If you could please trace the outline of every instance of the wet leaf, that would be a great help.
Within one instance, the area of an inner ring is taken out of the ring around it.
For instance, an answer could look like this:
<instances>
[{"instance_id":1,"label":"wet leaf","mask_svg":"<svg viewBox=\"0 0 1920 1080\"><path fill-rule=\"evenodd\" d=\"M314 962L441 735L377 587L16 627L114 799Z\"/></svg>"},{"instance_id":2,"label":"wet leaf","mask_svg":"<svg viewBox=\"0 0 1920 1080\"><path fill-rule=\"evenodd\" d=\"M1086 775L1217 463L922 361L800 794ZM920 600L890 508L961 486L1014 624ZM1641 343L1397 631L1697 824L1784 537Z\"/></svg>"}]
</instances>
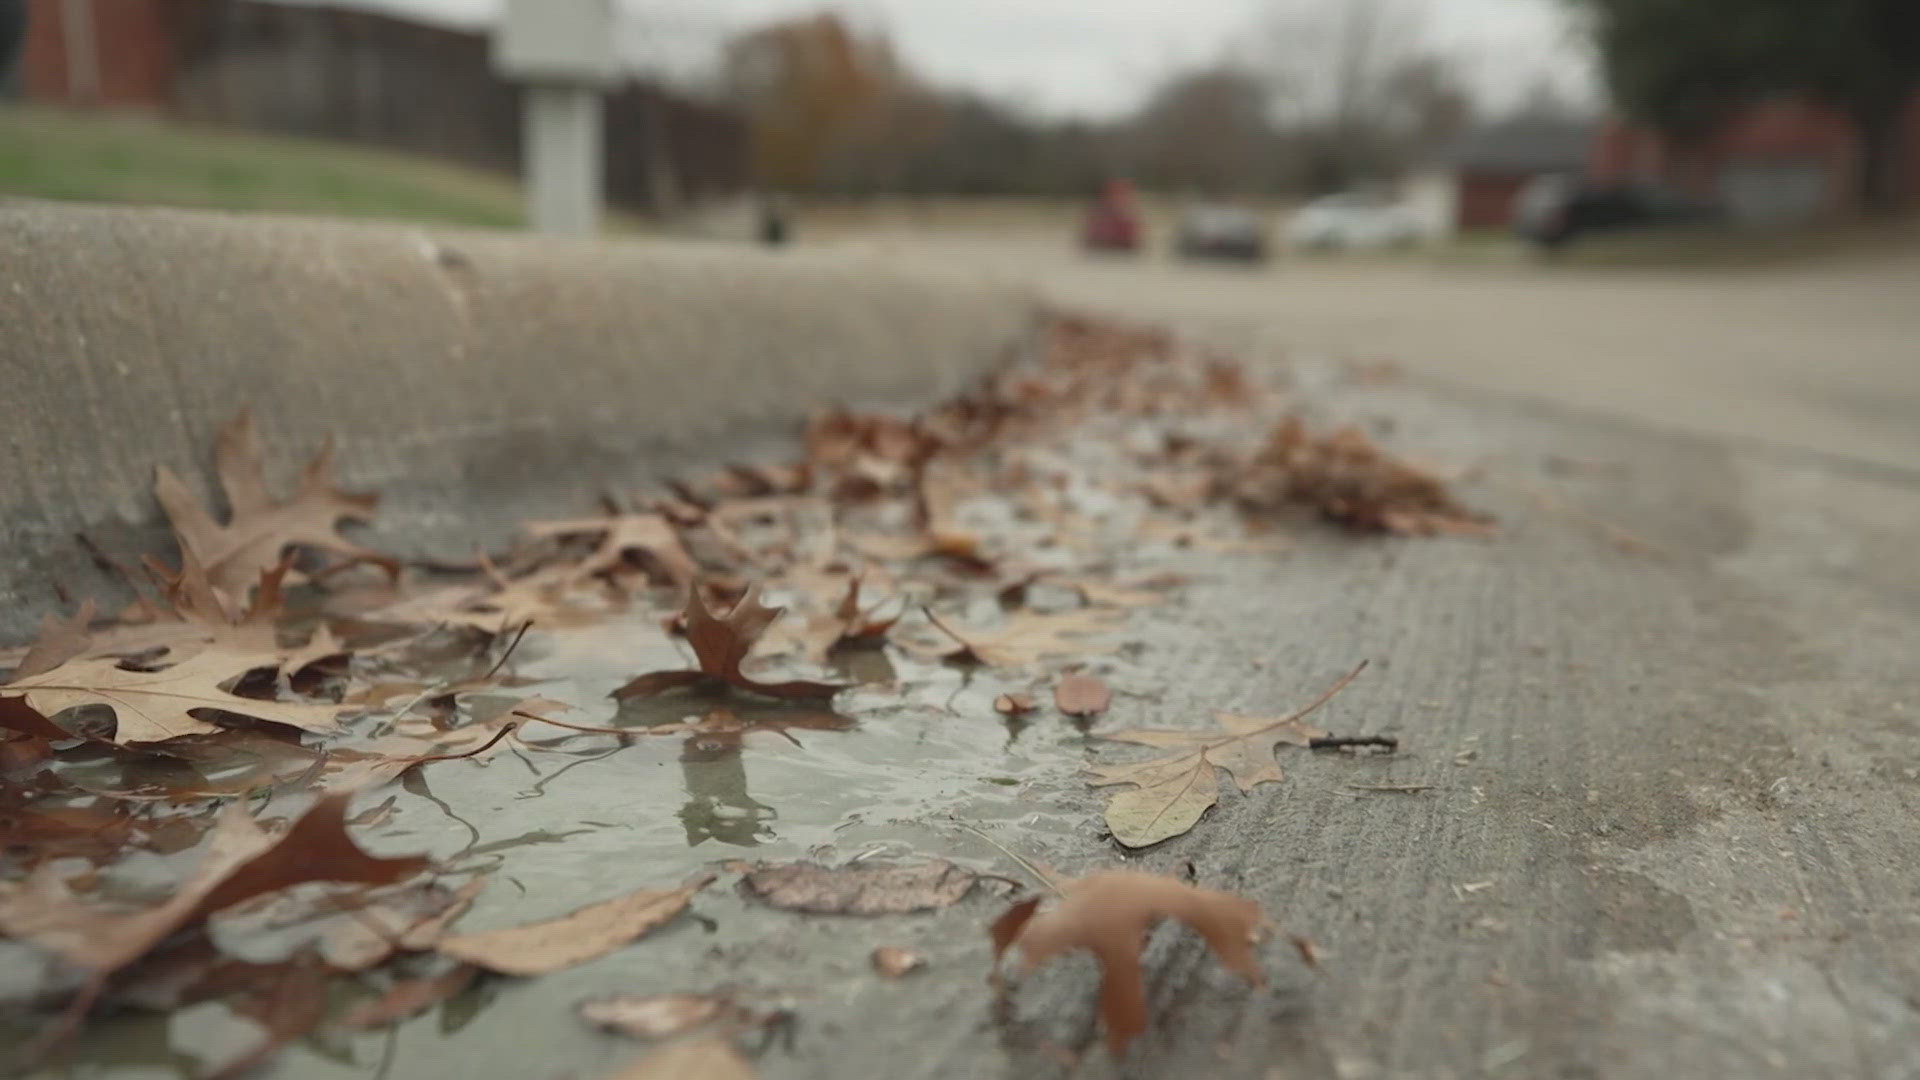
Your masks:
<instances>
[{"instance_id":1,"label":"wet leaf","mask_svg":"<svg viewBox=\"0 0 1920 1080\"><path fill-rule=\"evenodd\" d=\"M644 935L673 918L683 910L694 895L714 878L706 873L672 890L643 890L585 907L555 919L442 939L438 947L443 954L503 974L523 976L549 974L601 956Z\"/></svg>"},{"instance_id":2,"label":"wet leaf","mask_svg":"<svg viewBox=\"0 0 1920 1080\"><path fill-rule=\"evenodd\" d=\"M995 710L1005 716L1014 717L1023 716L1034 711L1037 706L1032 696L1023 692L1000 694L994 701Z\"/></svg>"},{"instance_id":3,"label":"wet leaf","mask_svg":"<svg viewBox=\"0 0 1920 1080\"><path fill-rule=\"evenodd\" d=\"M799 680L776 683L762 682L744 674L740 667L768 627L783 611L760 604L755 590L750 590L738 601L724 619L715 617L706 607L700 587L690 588L685 613L686 634L700 664L699 670L660 671L636 677L611 695L618 700L657 694L670 689L720 683L765 696L788 700L825 701L846 687L842 685Z\"/></svg>"},{"instance_id":4,"label":"wet leaf","mask_svg":"<svg viewBox=\"0 0 1920 1080\"><path fill-rule=\"evenodd\" d=\"M975 873L941 859L918 865L899 867L858 864L831 868L808 862L763 864L748 871L743 881L749 892L769 904L784 909L827 914L875 915L933 910L950 906L966 895L978 881Z\"/></svg>"},{"instance_id":5,"label":"wet leaf","mask_svg":"<svg viewBox=\"0 0 1920 1080\"><path fill-rule=\"evenodd\" d=\"M1168 753L1142 762L1090 767L1093 787L1132 783L1137 788L1113 796L1106 811L1107 826L1117 841L1129 847L1144 847L1187 832L1216 801L1219 793L1215 767L1226 770L1245 793L1258 784L1285 779L1273 755L1273 747L1281 742L1304 746L1324 732L1300 722L1346 686L1367 666L1363 662L1310 705L1288 716L1275 719L1216 713L1220 728L1212 732L1183 729L1131 729L1101 734L1102 738L1156 747Z\"/></svg>"},{"instance_id":6,"label":"wet leaf","mask_svg":"<svg viewBox=\"0 0 1920 1080\"><path fill-rule=\"evenodd\" d=\"M410 1018L441 1002L458 994L471 984L479 971L471 965L458 964L435 976L407 980L395 984L381 998L361 1005L345 1013L330 1026L349 1031L385 1027Z\"/></svg>"},{"instance_id":7,"label":"wet leaf","mask_svg":"<svg viewBox=\"0 0 1920 1080\"><path fill-rule=\"evenodd\" d=\"M598 1028L648 1040L669 1038L704 1025L732 1011L729 1003L718 995L696 994L654 994L650 995L623 995L586 1001L579 1004L579 1013L584 1021Z\"/></svg>"},{"instance_id":8,"label":"wet leaf","mask_svg":"<svg viewBox=\"0 0 1920 1080\"><path fill-rule=\"evenodd\" d=\"M385 885L413 875L429 864L421 857L382 858L366 854L351 838L344 828L347 795L323 797L277 838L264 832L238 801L221 812L200 865L167 902L137 912L111 909L76 902L58 875L38 872L0 892L0 931L52 952L103 977L134 961L172 934L234 904L307 881L330 881Z\"/></svg>"},{"instance_id":9,"label":"wet leaf","mask_svg":"<svg viewBox=\"0 0 1920 1080\"><path fill-rule=\"evenodd\" d=\"M612 1075L606 1080L756 1080L757 1072L723 1037L713 1036L695 1040L674 1043L653 1052Z\"/></svg>"},{"instance_id":10,"label":"wet leaf","mask_svg":"<svg viewBox=\"0 0 1920 1080\"><path fill-rule=\"evenodd\" d=\"M871 962L877 972L888 978L899 978L923 967L926 963L924 955L912 950L897 946L879 946L871 953Z\"/></svg>"},{"instance_id":11,"label":"wet leaf","mask_svg":"<svg viewBox=\"0 0 1920 1080\"><path fill-rule=\"evenodd\" d=\"M264 1028L264 1037L255 1047L207 1074L205 1080L235 1080L270 1060L287 1044L305 1035L319 1025L327 1010L327 971L309 959L282 964L266 982L253 985L234 1011Z\"/></svg>"},{"instance_id":12,"label":"wet leaf","mask_svg":"<svg viewBox=\"0 0 1920 1080\"><path fill-rule=\"evenodd\" d=\"M1130 871L1099 872L1064 886L1064 897L1050 909L1036 914L1037 898L1022 902L997 919L990 930L997 962L1008 947L1019 947L1025 972L1064 952L1081 948L1093 953L1102 967L1099 1007L1111 1051L1117 1058L1147 1025L1148 1015L1141 958L1148 931L1162 918L1178 918L1199 932L1224 966L1257 985L1265 981L1251 948L1264 921L1258 905L1248 899L1192 886L1173 878Z\"/></svg>"},{"instance_id":13,"label":"wet leaf","mask_svg":"<svg viewBox=\"0 0 1920 1080\"><path fill-rule=\"evenodd\" d=\"M1092 717L1106 711L1111 703L1112 693L1105 683L1096 677L1082 673L1064 675L1055 685L1054 696L1056 705L1062 712L1075 717Z\"/></svg>"},{"instance_id":14,"label":"wet leaf","mask_svg":"<svg viewBox=\"0 0 1920 1080\"><path fill-rule=\"evenodd\" d=\"M335 530L339 521L370 521L378 496L346 493L335 486L332 475L332 447L329 442L306 467L294 496L278 501L266 487L257 436L250 416L244 412L218 434L215 449L215 467L232 517L222 525L170 469L159 466L154 490L182 546L204 568L213 587L233 598L243 597L264 572L277 565L288 547L315 548L384 567L390 575L398 575L397 561L347 540Z\"/></svg>"}]
</instances>

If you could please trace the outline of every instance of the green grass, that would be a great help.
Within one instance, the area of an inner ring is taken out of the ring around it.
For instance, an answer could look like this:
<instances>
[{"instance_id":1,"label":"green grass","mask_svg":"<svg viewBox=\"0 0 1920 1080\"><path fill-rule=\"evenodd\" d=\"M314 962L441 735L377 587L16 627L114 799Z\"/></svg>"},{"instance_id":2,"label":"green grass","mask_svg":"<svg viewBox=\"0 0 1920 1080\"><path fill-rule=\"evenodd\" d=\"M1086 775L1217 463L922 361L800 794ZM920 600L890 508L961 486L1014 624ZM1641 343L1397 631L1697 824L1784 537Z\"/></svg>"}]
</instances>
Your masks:
<instances>
[{"instance_id":1,"label":"green grass","mask_svg":"<svg viewBox=\"0 0 1920 1080\"><path fill-rule=\"evenodd\" d=\"M56 111L41 108L0 105L0 196L393 219L485 227L514 227L523 220L519 187L507 178L415 157L320 141L255 135L126 115Z\"/></svg>"}]
</instances>

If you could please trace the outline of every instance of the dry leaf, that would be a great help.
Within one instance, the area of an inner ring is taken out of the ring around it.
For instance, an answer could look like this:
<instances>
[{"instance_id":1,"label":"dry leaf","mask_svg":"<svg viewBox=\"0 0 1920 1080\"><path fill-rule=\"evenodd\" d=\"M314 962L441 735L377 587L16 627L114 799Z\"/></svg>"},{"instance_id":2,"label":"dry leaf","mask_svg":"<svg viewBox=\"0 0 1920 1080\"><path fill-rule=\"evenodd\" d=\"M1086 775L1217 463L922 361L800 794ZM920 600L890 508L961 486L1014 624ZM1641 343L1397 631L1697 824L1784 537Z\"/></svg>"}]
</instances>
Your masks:
<instances>
[{"instance_id":1,"label":"dry leaf","mask_svg":"<svg viewBox=\"0 0 1920 1080\"><path fill-rule=\"evenodd\" d=\"M872 952L871 961L876 971L887 978L899 978L923 967L926 962L923 954L898 946L879 946Z\"/></svg>"},{"instance_id":2,"label":"dry leaf","mask_svg":"<svg viewBox=\"0 0 1920 1080\"><path fill-rule=\"evenodd\" d=\"M351 1009L332 1024L333 1028L350 1031L384 1027L405 1020L459 993L471 984L478 972L474 966L459 964L438 975L404 981L394 985L380 998Z\"/></svg>"},{"instance_id":3,"label":"dry leaf","mask_svg":"<svg viewBox=\"0 0 1920 1080\"><path fill-rule=\"evenodd\" d=\"M1255 456L1240 484L1242 499L1260 509L1290 503L1310 506L1330 520L1356 530L1413 535L1451 534L1488 535L1493 531L1487 518L1460 506L1441 478L1387 454L1360 429L1346 426L1327 435L1312 435L1298 418L1290 417L1274 429L1262 450Z\"/></svg>"},{"instance_id":4,"label":"dry leaf","mask_svg":"<svg viewBox=\"0 0 1920 1080\"><path fill-rule=\"evenodd\" d=\"M583 1020L596 1027L638 1038L652 1040L672 1037L706 1024L733 1010L727 1001L715 995L697 994L653 994L649 995L624 995L586 1001L579 1004L579 1012Z\"/></svg>"},{"instance_id":5,"label":"dry leaf","mask_svg":"<svg viewBox=\"0 0 1920 1080\"><path fill-rule=\"evenodd\" d=\"M759 603L756 590L750 588L723 620L709 613L697 585L689 590L684 617L687 637L700 664L699 670L660 671L639 676L612 693L616 700L652 695L674 688L716 684L728 685L761 695L788 700L825 701L846 687L842 685L799 680L767 684L744 674L740 666L769 626L783 611Z\"/></svg>"},{"instance_id":6,"label":"dry leaf","mask_svg":"<svg viewBox=\"0 0 1920 1080\"><path fill-rule=\"evenodd\" d=\"M931 910L947 907L964 897L978 881L975 873L941 859L910 867L875 866L859 863L833 869L808 862L763 864L748 871L743 881L748 890L765 902L783 909L830 914L874 915Z\"/></svg>"},{"instance_id":7,"label":"dry leaf","mask_svg":"<svg viewBox=\"0 0 1920 1080\"><path fill-rule=\"evenodd\" d=\"M343 827L348 795L324 796L278 838L263 832L239 801L223 810L211 834L201 865L166 903L135 912L104 909L75 901L58 875L38 872L0 893L0 932L47 949L102 978L136 959L175 932L243 900L308 881L336 881L385 886L425 869L429 861L422 857L382 858L365 854Z\"/></svg>"},{"instance_id":8,"label":"dry leaf","mask_svg":"<svg viewBox=\"0 0 1920 1080\"><path fill-rule=\"evenodd\" d=\"M243 412L217 435L214 465L232 516L228 523L222 526L169 468L158 467L155 491L183 549L203 567L214 588L234 598L242 597L264 572L277 565L288 547L318 548L382 566L391 576L399 573L397 561L340 537L335 527L341 521L371 521L378 496L347 493L335 487L332 475L332 447L330 441L305 468L297 491L291 499L278 502L265 485L258 441L250 416Z\"/></svg>"},{"instance_id":9,"label":"dry leaf","mask_svg":"<svg viewBox=\"0 0 1920 1080\"><path fill-rule=\"evenodd\" d=\"M546 538L588 535L599 535L600 541L594 552L571 570L578 578L614 572L637 561L657 570L662 583L684 588L691 586L699 575L699 567L682 542L679 532L664 515L653 513L612 515L600 518L532 523L526 527L535 537Z\"/></svg>"},{"instance_id":10,"label":"dry leaf","mask_svg":"<svg viewBox=\"0 0 1920 1080\"><path fill-rule=\"evenodd\" d=\"M951 641L932 644L905 640L900 644L910 652L960 663L1014 667L1053 657L1082 654L1092 646L1084 637L1117 630L1119 620L1110 612L1086 609L1059 613L1014 612L998 630L959 632L926 611L928 618Z\"/></svg>"},{"instance_id":11,"label":"dry leaf","mask_svg":"<svg viewBox=\"0 0 1920 1080\"><path fill-rule=\"evenodd\" d=\"M526 976L552 973L601 956L642 936L673 918L686 907L693 895L714 878L706 873L673 890L643 890L585 907L555 919L442 939L438 947L443 954L503 974Z\"/></svg>"},{"instance_id":12,"label":"dry leaf","mask_svg":"<svg viewBox=\"0 0 1920 1080\"><path fill-rule=\"evenodd\" d=\"M1169 877L1129 871L1100 872L1066 885L1063 899L1046 912L1034 913L1038 898L1022 902L997 919L991 928L996 962L1009 946L1019 946L1026 972L1070 949L1087 949L1101 964L1100 1013L1106 1025L1109 1048L1117 1058L1146 1026L1148 1018L1141 958L1148 930L1163 917L1177 918L1197 930L1226 967L1257 985L1264 981L1251 947L1264 920L1257 903L1229 894L1201 889Z\"/></svg>"},{"instance_id":13,"label":"dry leaf","mask_svg":"<svg viewBox=\"0 0 1920 1080\"><path fill-rule=\"evenodd\" d=\"M93 642L88 629L96 614L95 603L87 599L72 618L64 620L53 614L44 615L40 633L34 645L29 648L11 674L12 679L19 680L50 671L87 651Z\"/></svg>"},{"instance_id":14,"label":"dry leaf","mask_svg":"<svg viewBox=\"0 0 1920 1080\"><path fill-rule=\"evenodd\" d=\"M127 671L111 658L73 659L51 670L0 686L0 693L20 695L27 707L48 718L66 709L86 705L102 705L112 709L118 721L113 740L120 743L158 742L179 736L220 730L215 724L193 715L194 710L215 709L319 732L332 731L346 708L338 705L269 701L237 696L220 688L257 667L274 665L275 659L210 647L158 671Z\"/></svg>"},{"instance_id":15,"label":"dry leaf","mask_svg":"<svg viewBox=\"0 0 1920 1080\"><path fill-rule=\"evenodd\" d=\"M1106 711L1111 703L1112 693L1105 683L1096 677L1082 673L1064 675L1054 687L1054 697L1056 705L1063 713L1078 717L1091 717Z\"/></svg>"},{"instance_id":16,"label":"dry leaf","mask_svg":"<svg viewBox=\"0 0 1920 1080\"><path fill-rule=\"evenodd\" d=\"M1221 730L1210 732L1181 729L1131 729L1103 734L1103 738L1157 747L1170 751L1161 757L1129 764L1091 767L1093 787L1127 783L1138 787L1112 797L1106 811L1106 822L1115 839L1128 847L1144 847L1188 831L1218 799L1216 766L1229 772L1244 793L1260 783L1280 781L1285 778L1273 756L1273 746L1282 742L1303 746L1324 732L1299 722L1345 687L1366 667L1363 662L1310 705L1288 716L1275 719L1216 714Z\"/></svg>"},{"instance_id":17,"label":"dry leaf","mask_svg":"<svg viewBox=\"0 0 1920 1080\"><path fill-rule=\"evenodd\" d=\"M611 1076L606 1080L756 1080L757 1072L723 1037L712 1036L696 1040L676 1042L653 1052Z\"/></svg>"}]
</instances>

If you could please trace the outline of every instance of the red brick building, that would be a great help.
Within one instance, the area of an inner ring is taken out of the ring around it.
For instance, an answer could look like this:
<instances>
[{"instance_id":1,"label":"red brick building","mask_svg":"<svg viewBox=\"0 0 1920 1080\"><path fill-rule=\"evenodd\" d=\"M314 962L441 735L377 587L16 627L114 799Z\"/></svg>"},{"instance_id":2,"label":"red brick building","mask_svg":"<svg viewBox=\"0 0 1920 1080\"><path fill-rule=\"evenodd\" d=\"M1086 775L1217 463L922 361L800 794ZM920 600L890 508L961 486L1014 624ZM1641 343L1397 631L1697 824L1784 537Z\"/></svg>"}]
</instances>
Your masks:
<instances>
[{"instance_id":1,"label":"red brick building","mask_svg":"<svg viewBox=\"0 0 1920 1080\"><path fill-rule=\"evenodd\" d=\"M21 89L27 98L44 101L158 110L166 104L180 64L179 48L201 0L29 0L27 33L20 62Z\"/></svg>"},{"instance_id":2,"label":"red brick building","mask_svg":"<svg viewBox=\"0 0 1920 1080\"><path fill-rule=\"evenodd\" d=\"M1845 215L1859 208L1862 188L1860 144L1855 124L1841 112L1801 97L1785 95L1750 107L1702 139L1679 143L1643 126L1617 121L1607 124L1595 145L1590 175L1603 182L1656 181L1722 204L1736 221L1758 224L1793 224ZM1920 93L1915 94L1900 126L1889 185L1905 206L1920 206Z\"/></svg>"}]
</instances>

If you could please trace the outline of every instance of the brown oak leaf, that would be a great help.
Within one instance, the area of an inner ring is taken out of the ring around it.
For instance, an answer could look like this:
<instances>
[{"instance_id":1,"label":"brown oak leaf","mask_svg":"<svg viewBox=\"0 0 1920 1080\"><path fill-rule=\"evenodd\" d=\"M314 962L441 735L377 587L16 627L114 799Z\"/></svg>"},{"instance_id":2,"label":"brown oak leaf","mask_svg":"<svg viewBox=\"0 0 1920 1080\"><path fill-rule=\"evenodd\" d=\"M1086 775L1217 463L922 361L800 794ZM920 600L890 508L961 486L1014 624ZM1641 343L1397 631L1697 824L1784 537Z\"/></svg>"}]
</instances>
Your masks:
<instances>
[{"instance_id":1,"label":"brown oak leaf","mask_svg":"<svg viewBox=\"0 0 1920 1080\"><path fill-rule=\"evenodd\" d=\"M7 700L5 725L22 731L20 708L30 709L46 720L64 710L85 704L110 707L117 720L113 741L120 743L157 742L176 737L220 730L214 723L193 714L202 709L217 709L313 731L331 731L347 708L337 705L262 700L234 695L221 687L262 666L278 668L283 658L279 653L246 651L259 643L248 636L230 639L217 636L206 641L180 661L158 670L128 669L113 657L81 655L44 670L44 660L65 649L65 645L43 657L31 652L20 670L30 672L0 686Z\"/></svg>"},{"instance_id":2,"label":"brown oak leaf","mask_svg":"<svg viewBox=\"0 0 1920 1080\"><path fill-rule=\"evenodd\" d=\"M1265 920L1256 902L1229 894L1198 888L1169 877L1130 871L1106 871L1066 884L1063 898L1049 910L1036 914L1038 898L1021 901L995 921L990 928L996 966L1008 947L1019 946L1025 972L1070 949L1086 949L1094 954L1102 968L1099 1005L1111 1052L1118 1057L1147 1026L1148 1015L1141 958L1148 930L1163 918L1178 918L1200 933L1224 966L1257 985L1265 982L1252 947Z\"/></svg>"},{"instance_id":3,"label":"brown oak leaf","mask_svg":"<svg viewBox=\"0 0 1920 1080\"><path fill-rule=\"evenodd\" d=\"M772 683L759 681L743 673L740 667L765 631L784 610L761 605L755 589L749 589L724 618L715 617L706 607L700 586L690 588L684 616L686 635L698 661L699 669L652 672L637 677L613 692L612 697L619 700L656 694L675 688L725 685L769 697L791 700L825 701L847 687L843 685L800 680Z\"/></svg>"},{"instance_id":4,"label":"brown oak leaf","mask_svg":"<svg viewBox=\"0 0 1920 1080\"><path fill-rule=\"evenodd\" d=\"M629 565L645 565L656 572L663 583L683 588L690 586L699 575L699 567L681 540L680 533L664 515L656 513L629 513L596 518L532 523L526 527L536 537L599 536L599 543L595 550L571 570L577 577L611 573Z\"/></svg>"},{"instance_id":5,"label":"brown oak leaf","mask_svg":"<svg viewBox=\"0 0 1920 1080\"><path fill-rule=\"evenodd\" d=\"M1128 847L1145 847L1188 831L1216 801L1219 793L1215 768L1225 769L1245 793L1259 784L1285 779L1273 755L1273 745L1283 742L1304 746L1324 732L1300 722L1350 683L1367 665L1363 662L1307 707L1278 719L1215 714L1221 729L1212 732L1183 729L1131 729L1102 734L1102 738L1156 747L1168 751L1163 756L1136 763L1089 767L1093 787L1132 783L1136 787L1112 797L1105 812L1106 822L1114 838Z\"/></svg>"},{"instance_id":6,"label":"brown oak leaf","mask_svg":"<svg viewBox=\"0 0 1920 1080\"><path fill-rule=\"evenodd\" d=\"M233 598L242 597L263 572L277 565L288 547L316 548L380 566L392 576L398 574L398 561L341 537L336 528L340 521L370 521L378 500L376 495L349 493L336 487L332 475L332 443L328 442L303 471L298 487L291 499L276 499L265 484L259 443L250 414L243 412L218 433L215 448L215 468L232 517L223 525L168 467L157 468L155 492L183 549L203 566L213 587Z\"/></svg>"}]
</instances>

